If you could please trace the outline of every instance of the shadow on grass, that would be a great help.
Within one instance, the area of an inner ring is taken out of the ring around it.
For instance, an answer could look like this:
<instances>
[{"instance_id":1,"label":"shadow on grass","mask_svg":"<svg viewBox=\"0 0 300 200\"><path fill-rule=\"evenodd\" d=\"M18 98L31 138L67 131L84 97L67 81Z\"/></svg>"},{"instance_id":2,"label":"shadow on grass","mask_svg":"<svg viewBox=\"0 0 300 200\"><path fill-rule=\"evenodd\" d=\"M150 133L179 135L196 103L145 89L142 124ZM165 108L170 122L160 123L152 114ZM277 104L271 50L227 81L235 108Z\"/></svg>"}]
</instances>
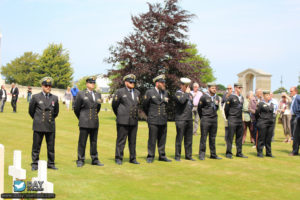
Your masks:
<instances>
[{"instance_id":1,"label":"shadow on grass","mask_svg":"<svg viewBox=\"0 0 300 200\"><path fill-rule=\"evenodd\" d=\"M292 150L281 149L279 150L275 150L278 152L287 153L288 154L292 152Z\"/></svg>"}]
</instances>

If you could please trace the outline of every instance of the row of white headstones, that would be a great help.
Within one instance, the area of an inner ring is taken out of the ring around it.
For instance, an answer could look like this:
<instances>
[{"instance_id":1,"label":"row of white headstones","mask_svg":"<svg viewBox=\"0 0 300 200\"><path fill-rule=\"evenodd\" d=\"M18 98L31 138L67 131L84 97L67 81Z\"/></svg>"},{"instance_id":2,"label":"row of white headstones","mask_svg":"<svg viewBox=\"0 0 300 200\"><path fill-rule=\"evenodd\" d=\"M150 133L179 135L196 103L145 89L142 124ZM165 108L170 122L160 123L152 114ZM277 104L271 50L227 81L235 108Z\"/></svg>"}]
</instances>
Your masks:
<instances>
[{"instance_id":1,"label":"row of white headstones","mask_svg":"<svg viewBox=\"0 0 300 200\"><path fill-rule=\"evenodd\" d=\"M26 178L26 170L21 168L21 151L19 150L15 150L14 152L13 165L9 166L8 172L9 176L12 176L13 182L16 180L25 180ZM40 193L53 193L53 183L47 181L47 162L43 160L39 160L38 165L38 177L36 177L32 178L32 181L43 181L43 191L40 191ZM1 198L1 194L4 193L4 147L1 143L0 146L0 200Z\"/></svg>"}]
</instances>

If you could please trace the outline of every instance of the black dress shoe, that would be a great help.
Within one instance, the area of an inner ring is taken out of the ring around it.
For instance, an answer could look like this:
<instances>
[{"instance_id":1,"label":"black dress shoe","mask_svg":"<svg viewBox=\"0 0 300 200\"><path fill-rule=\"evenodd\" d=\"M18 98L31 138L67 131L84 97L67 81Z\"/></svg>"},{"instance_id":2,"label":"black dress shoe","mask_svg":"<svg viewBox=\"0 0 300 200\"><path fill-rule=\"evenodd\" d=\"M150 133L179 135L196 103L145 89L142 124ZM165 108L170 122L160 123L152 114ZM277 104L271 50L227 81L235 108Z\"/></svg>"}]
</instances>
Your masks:
<instances>
[{"instance_id":1,"label":"black dress shoe","mask_svg":"<svg viewBox=\"0 0 300 200\"><path fill-rule=\"evenodd\" d=\"M175 157L176 162L177 161L178 161L182 160L178 157Z\"/></svg>"},{"instance_id":2,"label":"black dress shoe","mask_svg":"<svg viewBox=\"0 0 300 200\"><path fill-rule=\"evenodd\" d=\"M92 165L100 166L104 166L104 164L103 164L99 161L95 161L97 162L93 162Z\"/></svg>"},{"instance_id":3,"label":"black dress shoe","mask_svg":"<svg viewBox=\"0 0 300 200\"><path fill-rule=\"evenodd\" d=\"M117 163L115 164L122 165L122 160L118 159L114 161Z\"/></svg>"},{"instance_id":4,"label":"black dress shoe","mask_svg":"<svg viewBox=\"0 0 300 200\"><path fill-rule=\"evenodd\" d=\"M195 161L197 161L195 159L191 158L186 158L186 160Z\"/></svg>"},{"instance_id":5,"label":"black dress shoe","mask_svg":"<svg viewBox=\"0 0 300 200\"><path fill-rule=\"evenodd\" d=\"M216 156L210 156L210 159L215 159L219 160L223 158Z\"/></svg>"},{"instance_id":6,"label":"black dress shoe","mask_svg":"<svg viewBox=\"0 0 300 200\"><path fill-rule=\"evenodd\" d=\"M137 162L137 160L134 160L130 161L130 163L135 164L139 164L141 163Z\"/></svg>"},{"instance_id":7,"label":"black dress shoe","mask_svg":"<svg viewBox=\"0 0 300 200\"><path fill-rule=\"evenodd\" d=\"M237 157L244 158L248 158L248 157L242 154L238 155L235 156Z\"/></svg>"},{"instance_id":8,"label":"black dress shoe","mask_svg":"<svg viewBox=\"0 0 300 200\"><path fill-rule=\"evenodd\" d=\"M57 170L59 169L54 166L48 166L48 169Z\"/></svg>"},{"instance_id":9,"label":"black dress shoe","mask_svg":"<svg viewBox=\"0 0 300 200\"><path fill-rule=\"evenodd\" d=\"M167 158L159 158L159 161L167 162L171 162L171 160Z\"/></svg>"},{"instance_id":10,"label":"black dress shoe","mask_svg":"<svg viewBox=\"0 0 300 200\"><path fill-rule=\"evenodd\" d=\"M263 158L263 155L261 154L257 154L257 157Z\"/></svg>"},{"instance_id":11,"label":"black dress shoe","mask_svg":"<svg viewBox=\"0 0 300 200\"><path fill-rule=\"evenodd\" d=\"M199 156L200 161L201 160L205 160L205 157L201 156Z\"/></svg>"},{"instance_id":12,"label":"black dress shoe","mask_svg":"<svg viewBox=\"0 0 300 200\"><path fill-rule=\"evenodd\" d=\"M32 167L32 171L34 171L38 170L38 166L34 165Z\"/></svg>"},{"instance_id":13,"label":"black dress shoe","mask_svg":"<svg viewBox=\"0 0 300 200\"><path fill-rule=\"evenodd\" d=\"M154 159L153 161L153 158L147 158L147 163L153 163Z\"/></svg>"},{"instance_id":14,"label":"black dress shoe","mask_svg":"<svg viewBox=\"0 0 300 200\"><path fill-rule=\"evenodd\" d=\"M226 158L231 159L232 159L232 155L228 155L230 154L226 155Z\"/></svg>"},{"instance_id":15,"label":"black dress shoe","mask_svg":"<svg viewBox=\"0 0 300 200\"><path fill-rule=\"evenodd\" d=\"M83 167L84 163L80 162L78 162L77 165L77 167Z\"/></svg>"}]
</instances>

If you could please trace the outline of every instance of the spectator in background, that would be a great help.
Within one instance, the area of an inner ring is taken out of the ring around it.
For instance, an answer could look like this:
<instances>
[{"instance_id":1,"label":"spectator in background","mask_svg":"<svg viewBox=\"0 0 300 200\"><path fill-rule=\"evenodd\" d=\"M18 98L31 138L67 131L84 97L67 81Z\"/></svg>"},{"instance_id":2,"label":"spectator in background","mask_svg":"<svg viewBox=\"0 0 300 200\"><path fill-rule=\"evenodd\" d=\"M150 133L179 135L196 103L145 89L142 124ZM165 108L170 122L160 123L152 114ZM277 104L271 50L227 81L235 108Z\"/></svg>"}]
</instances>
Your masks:
<instances>
[{"instance_id":1,"label":"spectator in background","mask_svg":"<svg viewBox=\"0 0 300 200\"><path fill-rule=\"evenodd\" d=\"M69 111L70 104L72 97L71 88L69 87L67 87L67 91L65 93L64 98L67 109Z\"/></svg>"},{"instance_id":2,"label":"spectator in background","mask_svg":"<svg viewBox=\"0 0 300 200\"><path fill-rule=\"evenodd\" d=\"M72 109L74 109L74 104L76 99L77 93L78 95L79 90L75 84L71 90L71 91L73 98L72 105Z\"/></svg>"},{"instance_id":3,"label":"spectator in background","mask_svg":"<svg viewBox=\"0 0 300 200\"><path fill-rule=\"evenodd\" d=\"M252 131L251 132L251 143L256 144L257 138L257 130L255 114L258 102L257 102L259 98L257 98L257 93L258 95L257 91L259 90L256 90L256 95L254 96L252 95L249 102L249 107L248 107L251 120ZM253 148L257 147L254 144Z\"/></svg>"},{"instance_id":4,"label":"spectator in background","mask_svg":"<svg viewBox=\"0 0 300 200\"><path fill-rule=\"evenodd\" d=\"M32 94L32 89L29 85L28 87L27 94L27 102L30 102Z\"/></svg>"},{"instance_id":5,"label":"spectator in background","mask_svg":"<svg viewBox=\"0 0 300 200\"><path fill-rule=\"evenodd\" d=\"M194 116L194 120L193 135L197 135L197 132L199 124L200 119L198 113L197 108L198 110L198 107L199 101L202 95L203 95L201 91L199 91L199 85L196 81L193 85L193 91L191 93L193 97L193 107L192 111Z\"/></svg>"},{"instance_id":6,"label":"spectator in background","mask_svg":"<svg viewBox=\"0 0 300 200\"><path fill-rule=\"evenodd\" d=\"M222 106L222 110L221 108L222 115L224 119L225 123L225 142L228 140L226 139L228 135L228 122L225 115L224 109L225 107L225 103L228 97L232 94L232 89L233 91L232 85L228 85L227 87L227 91L225 93L222 98L221 104Z\"/></svg>"},{"instance_id":7,"label":"spectator in background","mask_svg":"<svg viewBox=\"0 0 300 200\"><path fill-rule=\"evenodd\" d=\"M0 96L0 106L1 112L3 112L4 106L7 99L7 94L5 88L5 86L3 85L1 85Z\"/></svg>"},{"instance_id":8,"label":"spectator in background","mask_svg":"<svg viewBox=\"0 0 300 200\"><path fill-rule=\"evenodd\" d=\"M274 141L275 131L276 121L278 108L279 106L279 104L277 100L273 98L273 94L271 91L270 95L271 99L271 104L272 102L274 106L273 121L274 119L273 127L272 142Z\"/></svg>"},{"instance_id":9,"label":"spectator in background","mask_svg":"<svg viewBox=\"0 0 300 200\"><path fill-rule=\"evenodd\" d=\"M249 108L250 102L253 96L253 92L251 91L249 91L246 96L246 98L243 105L243 138L242 143L244 144L246 139L247 131L247 127L248 127L250 134L250 140L252 144L254 140L253 141L252 134L251 134L253 131L253 126L251 122L251 120Z\"/></svg>"},{"instance_id":10,"label":"spectator in background","mask_svg":"<svg viewBox=\"0 0 300 200\"><path fill-rule=\"evenodd\" d=\"M13 112L16 113L17 103L19 92L18 88L15 86L15 83L12 83L11 87L11 91L10 92L12 96L11 103L12 109L13 107Z\"/></svg>"},{"instance_id":11,"label":"spectator in background","mask_svg":"<svg viewBox=\"0 0 300 200\"><path fill-rule=\"evenodd\" d=\"M252 136L254 140L255 145L251 148L256 148L258 137L257 120L256 122L255 114L257 106L257 105L261 100L262 102L262 89L259 88L255 90L255 96L253 97L252 98L249 104L249 110L251 114L249 115L251 116L253 129L252 130Z\"/></svg>"},{"instance_id":12,"label":"spectator in background","mask_svg":"<svg viewBox=\"0 0 300 200\"><path fill-rule=\"evenodd\" d=\"M279 107L278 112L280 116L279 115L279 119L281 119L284 131L284 134L286 138L284 141L285 142L291 142L291 128L290 124L291 118L291 109L290 111L291 103L291 98L287 96L286 92L282 93L281 99L279 103Z\"/></svg>"},{"instance_id":13,"label":"spectator in background","mask_svg":"<svg viewBox=\"0 0 300 200\"><path fill-rule=\"evenodd\" d=\"M258 88L260 89L256 89L255 93L255 97L257 102L257 104L261 101L263 100L262 91L262 89Z\"/></svg>"}]
</instances>

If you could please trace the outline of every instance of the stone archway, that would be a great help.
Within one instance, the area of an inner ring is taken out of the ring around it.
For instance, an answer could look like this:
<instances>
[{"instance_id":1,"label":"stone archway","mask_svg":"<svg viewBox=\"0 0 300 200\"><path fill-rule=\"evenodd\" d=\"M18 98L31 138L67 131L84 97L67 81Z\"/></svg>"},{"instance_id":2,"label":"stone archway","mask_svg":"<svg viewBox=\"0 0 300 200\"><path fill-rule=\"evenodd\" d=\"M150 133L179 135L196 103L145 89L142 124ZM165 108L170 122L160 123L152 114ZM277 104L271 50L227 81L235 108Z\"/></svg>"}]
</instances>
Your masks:
<instances>
[{"instance_id":1,"label":"stone archway","mask_svg":"<svg viewBox=\"0 0 300 200\"><path fill-rule=\"evenodd\" d=\"M242 94L246 97L246 93L250 91L254 91L259 88L263 90L271 90L271 77L272 75L263 71L262 70L249 68L238 74L238 80L243 86L243 90ZM255 83L255 88L253 87L254 85ZM254 80L255 78L255 82L254 84Z\"/></svg>"}]
</instances>

